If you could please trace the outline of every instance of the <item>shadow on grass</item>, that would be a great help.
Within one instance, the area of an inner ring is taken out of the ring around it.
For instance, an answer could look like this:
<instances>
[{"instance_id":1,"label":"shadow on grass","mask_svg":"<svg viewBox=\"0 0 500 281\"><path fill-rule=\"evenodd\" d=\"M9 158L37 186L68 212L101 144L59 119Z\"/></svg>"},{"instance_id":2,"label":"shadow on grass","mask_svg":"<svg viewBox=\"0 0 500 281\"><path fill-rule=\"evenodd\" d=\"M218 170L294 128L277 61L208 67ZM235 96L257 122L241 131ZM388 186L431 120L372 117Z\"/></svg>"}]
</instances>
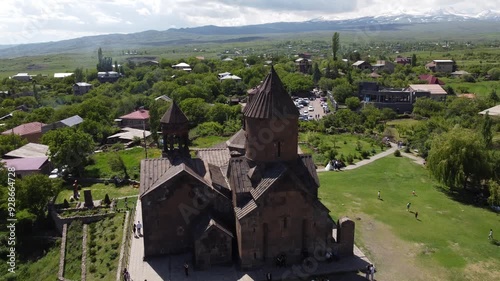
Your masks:
<instances>
[{"instance_id":1,"label":"shadow on grass","mask_svg":"<svg viewBox=\"0 0 500 281\"><path fill-rule=\"evenodd\" d=\"M489 241L491 242L490 243L495 246L499 246L500 248L500 240L494 239L493 239Z\"/></svg>"},{"instance_id":2,"label":"shadow on grass","mask_svg":"<svg viewBox=\"0 0 500 281\"><path fill-rule=\"evenodd\" d=\"M475 187L470 187L466 189L462 188L458 189L451 189L442 185L433 185L437 190L444 194L449 198L460 203L488 210L494 212L487 203L487 198L483 194L483 190Z\"/></svg>"}]
</instances>

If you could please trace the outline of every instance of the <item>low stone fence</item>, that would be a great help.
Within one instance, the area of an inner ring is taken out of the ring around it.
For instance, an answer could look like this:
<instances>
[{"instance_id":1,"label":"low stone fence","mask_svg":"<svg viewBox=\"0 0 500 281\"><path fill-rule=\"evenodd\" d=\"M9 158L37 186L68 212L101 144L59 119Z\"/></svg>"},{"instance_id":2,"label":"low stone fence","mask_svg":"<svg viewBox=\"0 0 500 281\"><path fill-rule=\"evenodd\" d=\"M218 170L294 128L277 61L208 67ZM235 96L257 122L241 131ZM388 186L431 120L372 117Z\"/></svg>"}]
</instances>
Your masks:
<instances>
[{"instance_id":1,"label":"low stone fence","mask_svg":"<svg viewBox=\"0 0 500 281\"><path fill-rule=\"evenodd\" d=\"M63 274L64 276L65 257L65 253L67 230L67 224L63 224L62 229L62 237L61 244L60 257L58 275L58 280L62 281L63 280L64 280Z\"/></svg>"}]
</instances>

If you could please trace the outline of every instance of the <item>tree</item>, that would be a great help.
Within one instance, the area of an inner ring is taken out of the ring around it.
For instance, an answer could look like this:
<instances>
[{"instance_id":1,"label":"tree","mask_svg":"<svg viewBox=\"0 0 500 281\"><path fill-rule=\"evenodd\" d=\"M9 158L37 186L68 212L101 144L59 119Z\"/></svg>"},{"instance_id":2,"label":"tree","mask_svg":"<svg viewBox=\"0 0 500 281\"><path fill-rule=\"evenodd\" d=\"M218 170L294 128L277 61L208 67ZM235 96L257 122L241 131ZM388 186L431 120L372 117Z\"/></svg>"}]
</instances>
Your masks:
<instances>
[{"instance_id":1,"label":"tree","mask_svg":"<svg viewBox=\"0 0 500 281\"><path fill-rule=\"evenodd\" d=\"M84 81L84 77L83 68L79 67L77 67L74 71L74 81L76 82L80 82Z\"/></svg>"},{"instance_id":2,"label":"tree","mask_svg":"<svg viewBox=\"0 0 500 281\"><path fill-rule=\"evenodd\" d=\"M488 110L484 116L484 119L481 130L482 136L486 147L490 147L492 143L493 136L491 128L492 128L492 121L490 117L489 118L489 113Z\"/></svg>"},{"instance_id":3,"label":"tree","mask_svg":"<svg viewBox=\"0 0 500 281\"><path fill-rule=\"evenodd\" d=\"M432 142L427 161L428 167L432 176L442 183L451 188L456 188L460 186L466 188L468 182L477 184L484 180L488 179L490 175L490 168L489 157L486 148L479 135L472 131L461 128L456 128L451 131L436 137Z\"/></svg>"},{"instance_id":4,"label":"tree","mask_svg":"<svg viewBox=\"0 0 500 281\"><path fill-rule=\"evenodd\" d=\"M158 102L153 100L149 108L149 113L150 117L149 119L151 135L154 142L158 145L160 143L158 142L159 138L158 132L160 129L160 121L161 117L159 111L159 106Z\"/></svg>"},{"instance_id":5,"label":"tree","mask_svg":"<svg viewBox=\"0 0 500 281\"><path fill-rule=\"evenodd\" d=\"M39 218L42 218L45 214L46 207L50 197L57 195L58 191L61 189L62 183L60 179L49 179L46 175L40 174L34 174L23 177L19 182L17 189L17 195L16 199L19 209L26 209Z\"/></svg>"},{"instance_id":6,"label":"tree","mask_svg":"<svg viewBox=\"0 0 500 281\"><path fill-rule=\"evenodd\" d=\"M20 135L14 134L6 134L4 135L0 135L0 155L3 155L28 143L26 139L21 137Z\"/></svg>"},{"instance_id":7,"label":"tree","mask_svg":"<svg viewBox=\"0 0 500 281\"><path fill-rule=\"evenodd\" d=\"M127 168L123 159L120 154L119 154L116 152L111 154L108 160L108 162L112 171L115 172L119 172L123 171L125 178L128 179L129 177L128 173L127 172Z\"/></svg>"},{"instance_id":8,"label":"tree","mask_svg":"<svg viewBox=\"0 0 500 281\"><path fill-rule=\"evenodd\" d=\"M337 32L335 32L332 38L332 44L333 60L336 61L337 59L337 54L340 47L339 37L339 33Z\"/></svg>"},{"instance_id":9,"label":"tree","mask_svg":"<svg viewBox=\"0 0 500 281\"><path fill-rule=\"evenodd\" d=\"M493 205L498 206L500 205L500 184L497 182L493 180L489 180L488 183L490 196L488 198L488 203L493 206Z\"/></svg>"},{"instance_id":10,"label":"tree","mask_svg":"<svg viewBox=\"0 0 500 281\"><path fill-rule=\"evenodd\" d=\"M203 99L199 98L190 98L180 101L179 106L189 120L193 124L200 124L207 120L207 114L209 110L209 106L207 104Z\"/></svg>"},{"instance_id":11,"label":"tree","mask_svg":"<svg viewBox=\"0 0 500 281\"><path fill-rule=\"evenodd\" d=\"M41 142L49 146L49 157L52 163L57 167L62 167L67 165L70 171L78 174L79 175L87 161L87 157L94 151L94 143L90 135L74 128L69 127L50 131L43 135Z\"/></svg>"},{"instance_id":12,"label":"tree","mask_svg":"<svg viewBox=\"0 0 500 281\"><path fill-rule=\"evenodd\" d=\"M416 54L412 54L411 62L411 66L414 67L415 67L417 63L417 59Z\"/></svg>"},{"instance_id":13,"label":"tree","mask_svg":"<svg viewBox=\"0 0 500 281\"><path fill-rule=\"evenodd\" d=\"M334 87L333 91L333 95L336 101L340 103L344 103L347 98L352 96L354 92L353 88L349 85L347 84L344 84Z\"/></svg>"},{"instance_id":14,"label":"tree","mask_svg":"<svg viewBox=\"0 0 500 281\"><path fill-rule=\"evenodd\" d=\"M350 110L354 111L358 109L360 107L361 103L358 97L348 97L347 99L346 97L345 103Z\"/></svg>"},{"instance_id":15,"label":"tree","mask_svg":"<svg viewBox=\"0 0 500 281\"><path fill-rule=\"evenodd\" d=\"M429 98L421 98L417 99L414 105L413 114L415 114L419 115L423 117L429 117L439 115L443 113L444 107L443 103L434 100Z\"/></svg>"},{"instance_id":16,"label":"tree","mask_svg":"<svg viewBox=\"0 0 500 281\"><path fill-rule=\"evenodd\" d=\"M500 99L497 94L495 89L492 89L491 93L490 91L489 99L495 103L499 101L500 101Z\"/></svg>"},{"instance_id":17,"label":"tree","mask_svg":"<svg viewBox=\"0 0 500 281\"><path fill-rule=\"evenodd\" d=\"M317 84L318 82L321 78L321 73L320 71L317 63L314 63L313 68L313 72L312 77L313 75L313 80L314 84Z\"/></svg>"}]
</instances>

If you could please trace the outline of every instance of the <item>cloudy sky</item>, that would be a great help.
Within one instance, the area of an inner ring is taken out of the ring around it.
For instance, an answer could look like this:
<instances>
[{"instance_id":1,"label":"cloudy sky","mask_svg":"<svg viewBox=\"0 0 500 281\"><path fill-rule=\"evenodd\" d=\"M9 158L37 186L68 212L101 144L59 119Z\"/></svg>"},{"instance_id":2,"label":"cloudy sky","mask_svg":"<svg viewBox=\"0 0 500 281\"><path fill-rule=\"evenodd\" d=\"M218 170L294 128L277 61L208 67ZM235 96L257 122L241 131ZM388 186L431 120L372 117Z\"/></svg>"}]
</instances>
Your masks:
<instances>
[{"instance_id":1,"label":"cloudy sky","mask_svg":"<svg viewBox=\"0 0 500 281\"><path fill-rule=\"evenodd\" d=\"M114 0L43 0L2 0L0 6L0 45L55 41L91 35L115 33L130 33L148 30L165 30L171 28L190 27L208 25L233 26L283 21L303 21L321 17L328 19L347 18L404 12L411 13L421 13L443 9L455 11L460 13L474 15L486 10L500 10L500 0L482 0L478 1L462 0L309 0Z\"/></svg>"}]
</instances>

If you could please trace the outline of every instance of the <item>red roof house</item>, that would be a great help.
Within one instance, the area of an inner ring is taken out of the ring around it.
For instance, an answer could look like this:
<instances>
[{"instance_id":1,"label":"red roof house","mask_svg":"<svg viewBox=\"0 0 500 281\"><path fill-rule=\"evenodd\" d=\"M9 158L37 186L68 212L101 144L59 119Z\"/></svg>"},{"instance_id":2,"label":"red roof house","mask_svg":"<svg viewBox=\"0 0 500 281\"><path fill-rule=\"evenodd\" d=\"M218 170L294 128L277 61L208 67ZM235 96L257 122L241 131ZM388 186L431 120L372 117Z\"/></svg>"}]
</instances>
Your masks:
<instances>
[{"instance_id":1,"label":"red roof house","mask_svg":"<svg viewBox=\"0 0 500 281\"><path fill-rule=\"evenodd\" d=\"M30 142L34 143L38 143L42 135L42 128L45 124L38 122L30 122L32 123L28 123L20 125L16 127L3 132L2 133L3 135L14 134L20 135L20 136L25 138Z\"/></svg>"},{"instance_id":2,"label":"red roof house","mask_svg":"<svg viewBox=\"0 0 500 281\"><path fill-rule=\"evenodd\" d=\"M418 79L423 81L427 81L427 84L433 84L444 85L445 83L434 76L429 74L423 74L418 77Z\"/></svg>"},{"instance_id":3,"label":"red roof house","mask_svg":"<svg viewBox=\"0 0 500 281\"><path fill-rule=\"evenodd\" d=\"M148 110L140 109L120 117L116 120L119 124L120 127L129 127L139 129L144 129L148 130L149 128L149 118L150 118Z\"/></svg>"},{"instance_id":4,"label":"red roof house","mask_svg":"<svg viewBox=\"0 0 500 281\"><path fill-rule=\"evenodd\" d=\"M48 174L50 173L51 166L47 156L44 157L26 158L2 159L3 164L4 162L6 167L14 167L17 176L23 176L35 173L39 173Z\"/></svg>"}]
</instances>

